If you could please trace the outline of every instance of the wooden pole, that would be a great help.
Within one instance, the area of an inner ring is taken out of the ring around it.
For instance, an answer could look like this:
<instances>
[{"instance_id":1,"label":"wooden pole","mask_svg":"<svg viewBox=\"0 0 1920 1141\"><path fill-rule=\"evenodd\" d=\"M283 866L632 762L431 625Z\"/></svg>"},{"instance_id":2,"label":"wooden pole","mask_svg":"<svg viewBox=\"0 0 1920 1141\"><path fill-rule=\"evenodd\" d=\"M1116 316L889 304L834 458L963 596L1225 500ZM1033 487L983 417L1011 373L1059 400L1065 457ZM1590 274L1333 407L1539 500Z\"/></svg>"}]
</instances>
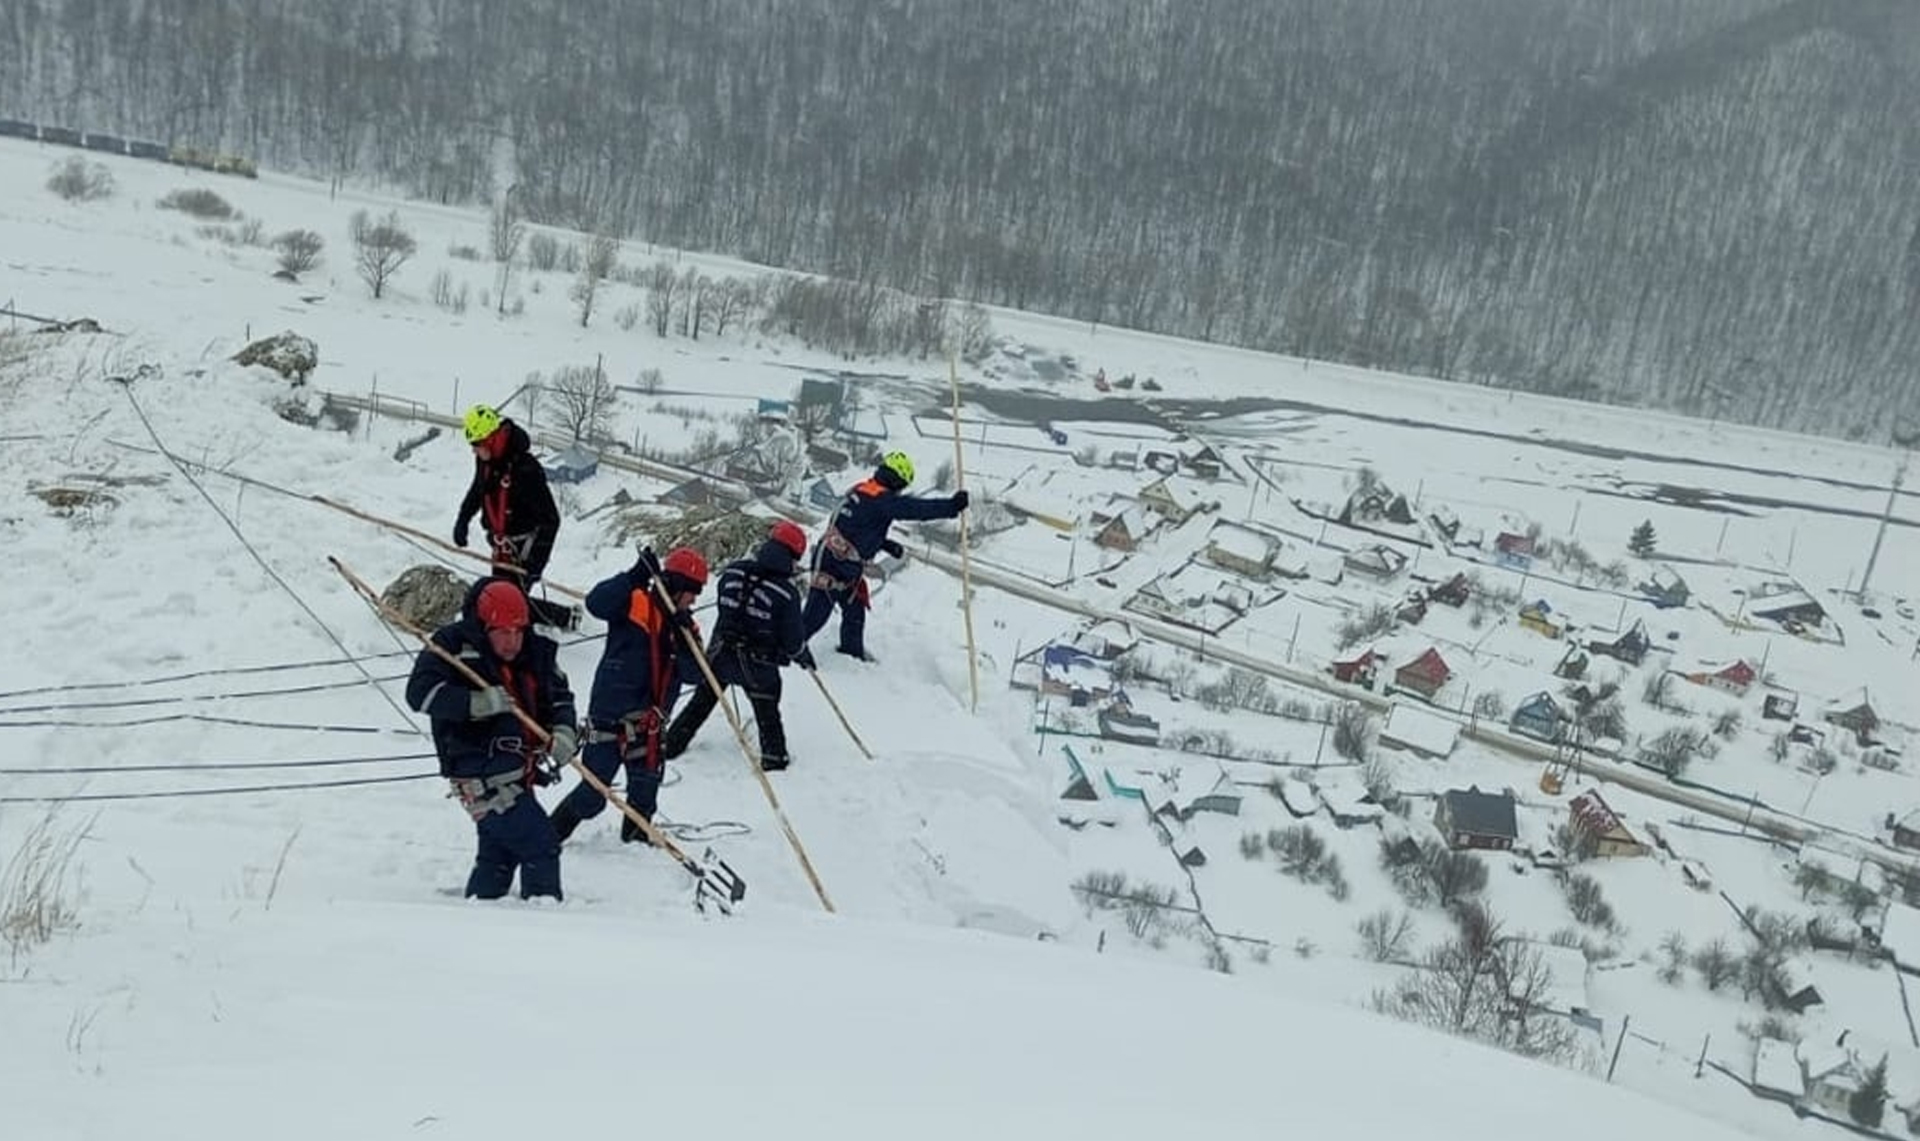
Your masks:
<instances>
[{"instance_id":1,"label":"wooden pole","mask_svg":"<svg viewBox=\"0 0 1920 1141\"><path fill-rule=\"evenodd\" d=\"M971 608L971 589L968 514L963 510L959 517L959 541L962 576L962 606L968 659L970 692L970 711L977 711L979 693L977 656ZM957 378L957 359L951 354L949 358L950 372L951 410L954 444L956 490L964 490L965 485L960 422L960 402Z\"/></svg>"},{"instance_id":2,"label":"wooden pole","mask_svg":"<svg viewBox=\"0 0 1920 1141\"><path fill-rule=\"evenodd\" d=\"M806 670L807 674L814 682L845 730L867 760L873 760L874 756L854 729L837 701L833 696L816 670Z\"/></svg>"},{"instance_id":3,"label":"wooden pole","mask_svg":"<svg viewBox=\"0 0 1920 1141\"><path fill-rule=\"evenodd\" d=\"M1620 1031L1609 1065L1605 1081L1611 1083L1632 1016L1628 1015L1623 1017Z\"/></svg>"},{"instance_id":4,"label":"wooden pole","mask_svg":"<svg viewBox=\"0 0 1920 1141\"><path fill-rule=\"evenodd\" d=\"M835 909L804 847L788 819L760 763L760 757L748 741L743 724L737 713L725 699L725 694L697 637L688 636L686 644L728 721L756 779L804 873L825 911L834 913ZM651 579L651 593L662 602L670 616L677 613L678 607L659 578Z\"/></svg>"}]
</instances>

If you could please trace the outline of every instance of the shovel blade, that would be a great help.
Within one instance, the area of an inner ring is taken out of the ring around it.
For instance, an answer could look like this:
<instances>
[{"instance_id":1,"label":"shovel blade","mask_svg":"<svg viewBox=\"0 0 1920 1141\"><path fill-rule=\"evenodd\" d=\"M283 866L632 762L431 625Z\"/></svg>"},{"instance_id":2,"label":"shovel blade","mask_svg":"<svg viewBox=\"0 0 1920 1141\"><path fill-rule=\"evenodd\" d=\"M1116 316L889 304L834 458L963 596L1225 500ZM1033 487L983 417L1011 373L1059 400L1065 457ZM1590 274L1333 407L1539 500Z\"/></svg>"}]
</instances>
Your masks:
<instances>
[{"instance_id":1,"label":"shovel blade","mask_svg":"<svg viewBox=\"0 0 1920 1141\"><path fill-rule=\"evenodd\" d=\"M702 861L695 867L697 875L695 897L696 909L704 912L709 904L722 914L731 915L745 897L746 885L743 877L722 860L709 848L704 852Z\"/></svg>"}]
</instances>

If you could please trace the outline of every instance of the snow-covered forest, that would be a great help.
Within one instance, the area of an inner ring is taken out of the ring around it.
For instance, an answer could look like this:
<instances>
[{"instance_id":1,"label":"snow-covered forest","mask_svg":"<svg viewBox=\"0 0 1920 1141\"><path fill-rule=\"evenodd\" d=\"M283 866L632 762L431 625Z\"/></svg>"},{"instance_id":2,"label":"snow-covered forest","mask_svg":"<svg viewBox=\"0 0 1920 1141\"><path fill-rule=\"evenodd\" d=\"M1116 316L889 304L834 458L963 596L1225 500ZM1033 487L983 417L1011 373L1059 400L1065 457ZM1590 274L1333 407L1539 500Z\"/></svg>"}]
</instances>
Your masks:
<instances>
[{"instance_id":1,"label":"snow-covered forest","mask_svg":"<svg viewBox=\"0 0 1920 1141\"><path fill-rule=\"evenodd\" d=\"M1883 441L1887 426L1911 406L1920 256L1920 6L1883 0L1838 4L1768 0L1342 0L1074 0L844 4L828 0L473 4L399 0L213 0L187 5L12 0L0 12L0 116L240 153L280 169L391 185L443 203L498 202L510 190L532 218L904 289L1400 371Z\"/></svg>"}]
</instances>

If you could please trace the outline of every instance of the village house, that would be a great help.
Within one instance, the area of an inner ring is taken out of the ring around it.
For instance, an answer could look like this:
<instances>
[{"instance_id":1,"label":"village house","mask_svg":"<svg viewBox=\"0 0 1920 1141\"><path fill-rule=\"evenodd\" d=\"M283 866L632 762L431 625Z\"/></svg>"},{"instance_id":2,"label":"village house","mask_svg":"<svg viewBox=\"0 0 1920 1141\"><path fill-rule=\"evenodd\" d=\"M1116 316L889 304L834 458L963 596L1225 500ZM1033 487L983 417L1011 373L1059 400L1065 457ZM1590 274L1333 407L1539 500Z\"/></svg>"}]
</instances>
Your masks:
<instances>
[{"instance_id":1,"label":"village house","mask_svg":"<svg viewBox=\"0 0 1920 1141\"><path fill-rule=\"evenodd\" d=\"M1016 688L1033 689L1049 697L1065 697L1073 707L1091 706L1115 695L1119 691L1106 662L1071 644L1048 643L1022 655L1015 663L1012 682Z\"/></svg>"},{"instance_id":2,"label":"village house","mask_svg":"<svg viewBox=\"0 0 1920 1141\"><path fill-rule=\"evenodd\" d=\"M1476 786L1465 790L1448 790L1439 797L1433 822L1452 849L1512 850L1517 836L1515 803L1511 795L1482 793Z\"/></svg>"},{"instance_id":3,"label":"village house","mask_svg":"<svg viewBox=\"0 0 1920 1141\"><path fill-rule=\"evenodd\" d=\"M1737 660L1727 665L1714 669L1704 669L1684 675L1689 682L1719 690L1743 698L1757 677L1757 671L1743 660Z\"/></svg>"},{"instance_id":4,"label":"village house","mask_svg":"<svg viewBox=\"0 0 1920 1141\"><path fill-rule=\"evenodd\" d=\"M1147 450L1142 457L1139 465L1164 476L1174 475L1179 469L1179 458L1175 453L1159 450Z\"/></svg>"},{"instance_id":5,"label":"village house","mask_svg":"<svg viewBox=\"0 0 1920 1141\"><path fill-rule=\"evenodd\" d=\"M1256 579L1265 579L1270 574L1279 543L1274 537L1225 520L1215 523L1209 533L1207 546L1203 549L1203 557L1220 568Z\"/></svg>"},{"instance_id":6,"label":"village house","mask_svg":"<svg viewBox=\"0 0 1920 1141\"><path fill-rule=\"evenodd\" d=\"M1744 610L1747 615L1755 619L1773 621L1789 632L1798 633L1804 629L1821 627L1826 617L1822 606L1802 589L1791 584L1769 583L1758 588L1748 596Z\"/></svg>"},{"instance_id":7,"label":"village house","mask_svg":"<svg viewBox=\"0 0 1920 1141\"><path fill-rule=\"evenodd\" d=\"M1373 688L1378 666L1383 657L1371 648L1356 657L1334 661L1329 668L1335 680L1359 685L1369 690Z\"/></svg>"},{"instance_id":8,"label":"village house","mask_svg":"<svg viewBox=\"0 0 1920 1141\"><path fill-rule=\"evenodd\" d=\"M1766 694L1763 699L1762 718L1793 722L1797 716L1798 695L1792 691L1776 690Z\"/></svg>"},{"instance_id":9,"label":"village house","mask_svg":"<svg viewBox=\"0 0 1920 1141\"><path fill-rule=\"evenodd\" d=\"M1396 670L1394 684L1397 689L1412 691L1430 700L1447 682L1451 676L1451 671L1437 650L1430 647L1415 659Z\"/></svg>"},{"instance_id":10,"label":"village house","mask_svg":"<svg viewBox=\"0 0 1920 1141\"><path fill-rule=\"evenodd\" d=\"M1534 540L1530 536L1509 532L1502 532L1496 537L1494 547L1496 565L1524 571L1531 568L1535 550Z\"/></svg>"},{"instance_id":11,"label":"village house","mask_svg":"<svg viewBox=\"0 0 1920 1141\"><path fill-rule=\"evenodd\" d=\"M1353 781L1333 780L1315 784L1314 792L1319 801L1327 810L1337 827L1344 829L1368 826L1376 823L1386 816L1386 810L1374 800L1366 790Z\"/></svg>"},{"instance_id":12,"label":"village house","mask_svg":"<svg viewBox=\"0 0 1920 1141\"><path fill-rule=\"evenodd\" d=\"M1545 599L1539 599L1522 607L1517 615L1520 626L1549 638L1558 639L1565 631L1564 622L1556 617L1550 604Z\"/></svg>"},{"instance_id":13,"label":"village house","mask_svg":"<svg viewBox=\"0 0 1920 1141\"><path fill-rule=\"evenodd\" d=\"M1430 510L1425 520L1433 531L1441 537L1449 545L1453 545L1461 530L1460 520L1454 512L1442 504Z\"/></svg>"},{"instance_id":14,"label":"village house","mask_svg":"<svg viewBox=\"0 0 1920 1141\"><path fill-rule=\"evenodd\" d=\"M1389 580L1398 575L1407 564L1407 557L1399 551L1390 547L1376 544L1348 552L1343 559L1344 566L1353 572L1381 581Z\"/></svg>"},{"instance_id":15,"label":"village house","mask_svg":"<svg viewBox=\"0 0 1920 1141\"><path fill-rule=\"evenodd\" d=\"M1823 999L1813 980L1813 970L1806 958L1790 957L1781 962L1770 985L1779 1004L1793 1013L1801 1013L1813 1006L1823 1004ZM1813 1074L1809 1072L1810 1093L1814 1084Z\"/></svg>"},{"instance_id":16,"label":"village house","mask_svg":"<svg viewBox=\"0 0 1920 1141\"><path fill-rule=\"evenodd\" d=\"M1896 847L1920 851L1920 808L1915 808L1897 818L1889 813L1886 819L1886 825L1890 833L1890 842Z\"/></svg>"},{"instance_id":17,"label":"village house","mask_svg":"<svg viewBox=\"0 0 1920 1141\"><path fill-rule=\"evenodd\" d=\"M1162 776L1155 798L1155 814L1185 822L1202 811L1231 816L1239 815L1243 794L1223 766L1214 761L1192 764L1184 764L1169 776Z\"/></svg>"},{"instance_id":18,"label":"village house","mask_svg":"<svg viewBox=\"0 0 1920 1141\"><path fill-rule=\"evenodd\" d=\"M1587 648L1590 652L1608 656L1632 666L1638 666L1643 661L1651 646L1651 641L1643 621L1636 619L1631 628L1611 641L1588 641Z\"/></svg>"},{"instance_id":19,"label":"village house","mask_svg":"<svg viewBox=\"0 0 1920 1141\"><path fill-rule=\"evenodd\" d=\"M1549 743L1556 743L1560 740L1567 715L1549 692L1540 691L1524 699L1515 709L1510 718L1509 729L1514 733Z\"/></svg>"},{"instance_id":20,"label":"village house","mask_svg":"<svg viewBox=\"0 0 1920 1141\"><path fill-rule=\"evenodd\" d=\"M1552 671L1555 676L1572 681L1584 678L1591 662L1588 653L1580 649L1576 643L1568 642L1561 658Z\"/></svg>"},{"instance_id":21,"label":"village house","mask_svg":"<svg viewBox=\"0 0 1920 1141\"><path fill-rule=\"evenodd\" d=\"M1569 803L1569 827L1581 844L1591 846L1592 855L1601 858L1639 857L1648 854L1649 848L1627 828L1596 788L1575 796Z\"/></svg>"},{"instance_id":22,"label":"village house","mask_svg":"<svg viewBox=\"0 0 1920 1141\"><path fill-rule=\"evenodd\" d=\"M1867 690L1864 687L1830 703L1822 713L1822 720L1849 730L1854 734L1857 744L1864 748L1872 744L1882 724L1881 718L1871 704Z\"/></svg>"},{"instance_id":23,"label":"village house","mask_svg":"<svg viewBox=\"0 0 1920 1141\"><path fill-rule=\"evenodd\" d=\"M1102 737L1134 744L1158 746L1162 728L1155 718L1135 711L1124 700L1119 700L1099 710L1096 717Z\"/></svg>"},{"instance_id":24,"label":"village house","mask_svg":"<svg viewBox=\"0 0 1920 1141\"><path fill-rule=\"evenodd\" d=\"M1119 619L1102 618L1075 632L1068 641L1070 645L1104 661L1110 661L1124 655L1138 644L1138 636L1129 624Z\"/></svg>"},{"instance_id":25,"label":"village house","mask_svg":"<svg viewBox=\"0 0 1920 1141\"><path fill-rule=\"evenodd\" d=\"M1841 1041L1833 1044L1803 1041L1797 1049L1805 1081L1805 1101L1817 1110L1846 1120L1851 1097L1861 1086L1864 1074L1850 1050L1844 1044L1844 1033Z\"/></svg>"},{"instance_id":26,"label":"village house","mask_svg":"<svg viewBox=\"0 0 1920 1141\"><path fill-rule=\"evenodd\" d=\"M1201 445L1197 448L1180 454L1180 464L1195 477L1210 481L1219 479L1223 473L1224 460L1211 446Z\"/></svg>"},{"instance_id":27,"label":"village house","mask_svg":"<svg viewBox=\"0 0 1920 1141\"><path fill-rule=\"evenodd\" d=\"M1355 491L1349 498L1339 514L1337 521L1346 525L1381 523L1413 525L1417 520L1405 496L1395 492L1383 484L1376 483L1368 487Z\"/></svg>"},{"instance_id":28,"label":"village house","mask_svg":"<svg viewBox=\"0 0 1920 1141\"><path fill-rule=\"evenodd\" d=\"M1416 593L1401 603L1395 612L1395 621L1407 625L1418 625L1427 614L1427 603L1424 597Z\"/></svg>"},{"instance_id":29,"label":"village house","mask_svg":"<svg viewBox=\"0 0 1920 1141\"><path fill-rule=\"evenodd\" d=\"M1095 516L1094 521L1096 528L1093 539L1095 545L1104 549L1131 553L1152 529L1143 509L1135 507L1124 510L1118 514L1108 517Z\"/></svg>"},{"instance_id":30,"label":"village house","mask_svg":"<svg viewBox=\"0 0 1920 1141\"><path fill-rule=\"evenodd\" d=\"M1430 589L1426 596L1429 601L1458 608L1464 605L1471 596L1471 582L1463 572L1457 572L1450 579Z\"/></svg>"},{"instance_id":31,"label":"village house","mask_svg":"<svg viewBox=\"0 0 1920 1141\"><path fill-rule=\"evenodd\" d=\"M1177 525L1185 522L1204 507L1198 496L1189 489L1168 478L1162 478L1143 487L1138 494L1138 499L1142 506Z\"/></svg>"},{"instance_id":32,"label":"village house","mask_svg":"<svg viewBox=\"0 0 1920 1141\"><path fill-rule=\"evenodd\" d=\"M1654 568L1648 580L1637 584L1635 589L1657 608L1663 609L1684 607L1690 598L1690 591L1683 578L1669 566L1662 564Z\"/></svg>"},{"instance_id":33,"label":"village house","mask_svg":"<svg viewBox=\"0 0 1920 1141\"><path fill-rule=\"evenodd\" d=\"M554 458L543 465L550 481L560 483L580 483L596 474L599 464L599 456L592 450L577 442L560 451Z\"/></svg>"}]
</instances>

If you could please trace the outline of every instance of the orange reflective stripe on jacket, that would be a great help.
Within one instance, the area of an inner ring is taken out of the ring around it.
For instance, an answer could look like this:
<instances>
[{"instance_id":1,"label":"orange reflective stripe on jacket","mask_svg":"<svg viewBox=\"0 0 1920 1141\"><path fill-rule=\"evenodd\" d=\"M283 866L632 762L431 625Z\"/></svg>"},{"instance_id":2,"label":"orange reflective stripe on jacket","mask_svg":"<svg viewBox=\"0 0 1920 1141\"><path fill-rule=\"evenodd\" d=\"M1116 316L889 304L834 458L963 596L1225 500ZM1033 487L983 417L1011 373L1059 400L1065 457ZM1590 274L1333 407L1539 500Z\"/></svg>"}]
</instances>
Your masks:
<instances>
[{"instance_id":1,"label":"orange reflective stripe on jacket","mask_svg":"<svg viewBox=\"0 0 1920 1141\"><path fill-rule=\"evenodd\" d=\"M886 488L875 479L869 478L854 486L852 493L861 494L871 498L885 493Z\"/></svg>"}]
</instances>

